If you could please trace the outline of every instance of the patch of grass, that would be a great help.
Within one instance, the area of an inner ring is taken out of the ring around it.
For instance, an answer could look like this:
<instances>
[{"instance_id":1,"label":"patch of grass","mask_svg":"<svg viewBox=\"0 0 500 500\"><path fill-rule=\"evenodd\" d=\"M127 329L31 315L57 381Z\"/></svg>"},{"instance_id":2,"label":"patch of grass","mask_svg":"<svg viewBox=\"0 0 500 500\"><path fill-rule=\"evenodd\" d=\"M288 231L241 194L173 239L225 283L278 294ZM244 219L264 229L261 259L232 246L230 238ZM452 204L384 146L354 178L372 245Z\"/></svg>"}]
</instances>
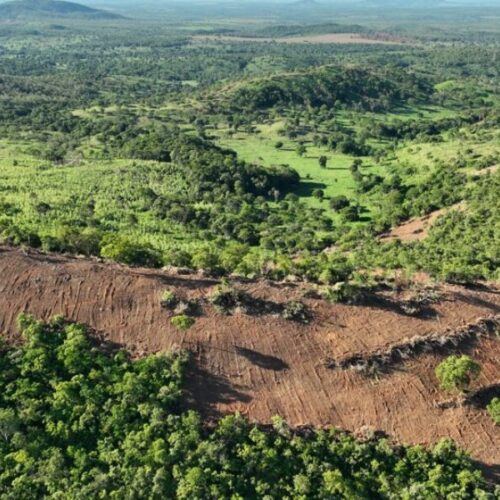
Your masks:
<instances>
[{"instance_id":1,"label":"patch of grass","mask_svg":"<svg viewBox=\"0 0 500 500\"><path fill-rule=\"evenodd\" d=\"M171 320L172 325L173 325L178 329L182 331L186 331L194 325L195 321L193 317L185 315L178 315L172 317Z\"/></svg>"},{"instance_id":2,"label":"patch of grass","mask_svg":"<svg viewBox=\"0 0 500 500\"><path fill-rule=\"evenodd\" d=\"M296 149L299 143L277 134L282 124L278 122L271 125L260 125L258 134L240 132L230 137L220 132L218 143L235 151L241 159L253 163L269 166L286 164L295 169L301 176L301 181L299 187L295 192L302 200L312 207L325 209L335 220L335 213L329 210L328 199L335 196L344 195L353 200L359 200L355 190L355 182L349 169L356 157L335 152L322 147L318 147L307 141L305 142L306 152L303 156L298 156ZM367 158L366 165L361 168L362 173L379 173L382 169ZM323 200L313 195L315 189L321 189L324 193ZM326 168L322 168L319 163L319 158L326 155L327 161ZM277 142L282 142L283 146L277 150L275 146Z\"/></svg>"}]
</instances>

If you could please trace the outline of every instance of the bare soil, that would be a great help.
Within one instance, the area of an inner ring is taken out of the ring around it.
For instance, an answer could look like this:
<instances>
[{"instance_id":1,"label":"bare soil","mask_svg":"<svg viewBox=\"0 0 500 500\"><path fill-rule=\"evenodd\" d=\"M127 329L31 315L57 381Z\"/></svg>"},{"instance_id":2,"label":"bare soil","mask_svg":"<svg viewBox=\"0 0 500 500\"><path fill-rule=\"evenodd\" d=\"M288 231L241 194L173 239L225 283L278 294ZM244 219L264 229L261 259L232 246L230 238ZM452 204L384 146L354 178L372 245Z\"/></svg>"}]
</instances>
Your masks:
<instances>
[{"instance_id":1,"label":"bare soil","mask_svg":"<svg viewBox=\"0 0 500 500\"><path fill-rule=\"evenodd\" d=\"M461 211L465 210L465 204L461 203L458 203L453 206L437 210L425 216L413 218L393 228L388 232L381 236L381 240L393 240L398 239L402 241L419 241L425 239L430 228L438 218L452 210L456 210Z\"/></svg>"},{"instance_id":2,"label":"bare soil","mask_svg":"<svg viewBox=\"0 0 500 500\"><path fill-rule=\"evenodd\" d=\"M127 267L90 260L57 256L0 247L0 329L13 343L20 339L14 322L19 313L28 312L44 319L63 313L69 319L85 323L112 342L128 348L135 356L178 348L188 348L193 354L187 377L186 405L198 409L208 418L237 410L252 420L266 423L278 413L295 426L306 424L337 427L355 432L371 429L383 431L397 442L431 444L443 437L452 437L479 461L495 468L500 462L500 434L482 404L446 404L451 396L439 390L434 368L448 352L429 350L399 362L393 369L376 377L351 369L330 369L326 364L327 358L344 359L354 355L370 356L417 336L450 334L487 317L497 317L500 311L500 290L493 285L471 290L447 284L440 289L441 298L423 318L405 315L394 305L401 296L395 293L370 306L334 305L321 300L302 298L303 286L262 281L235 285L253 296L277 303L301 300L310 308L313 320L308 324L297 323L272 314L249 315L236 311L231 315L224 315L205 302L194 326L186 332L179 332L170 322L171 312L160 306L162 292L168 288L184 299L206 298L217 284L217 280L192 275L186 276L155 270ZM451 346L449 352L467 352L482 364L482 373L474 388L489 392L500 383L500 344L496 335L482 335Z\"/></svg>"},{"instance_id":3,"label":"bare soil","mask_svg":"<svg viewBox=\"0 0 500 500\"><path fill-rule=\"evenodd\" d=\"M306 43L311 44L380 44L391 45L400 45L408 42L407 40L383 35L376 35L370 36L353 33L334 33L332 34L310 35L287 37L248 37L224 35L197 35L192 38L195 40L202 40L232 42L263 43L272 43L270 42L290 44L298 43L302 44Z\"/></svg>"}]
</instances>

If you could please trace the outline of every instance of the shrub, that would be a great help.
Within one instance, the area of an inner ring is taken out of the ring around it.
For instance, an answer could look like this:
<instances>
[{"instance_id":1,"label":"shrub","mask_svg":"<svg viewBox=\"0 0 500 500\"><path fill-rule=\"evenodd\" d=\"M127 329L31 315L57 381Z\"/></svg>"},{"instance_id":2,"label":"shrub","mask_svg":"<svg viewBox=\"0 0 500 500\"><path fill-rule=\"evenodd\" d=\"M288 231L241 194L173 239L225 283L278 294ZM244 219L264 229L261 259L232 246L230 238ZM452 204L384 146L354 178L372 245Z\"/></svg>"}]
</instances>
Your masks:
<instances>
[{"instance_id":1,"label":"shrub","mask_svg":"<svg viewBox=\"0 0 500 500\"><path fill-rule=\"evenodd\" d=\"M358 207L350 205L342 209L340 212L344 221L347 222L355 222L359 220L359 216L360 216Z\"/></svg>"},{"instance_id":2,"label":"shrub","mask_svg":"<svg viewBox=\"0 0 500 500\"><path fill-rule=\"evenodd\" d=\"M174 316L171 318L171 322L174 326L180 330L184 331L187 330L194 325L195 321L195 319L190 316L189 316L182 314L180 315Z\"/></svg>"},{"instance_id":3,"label":"shrub","mask_svg":"<svg viewBox=\"0 0 500 500\"><path fill-rule=\"evenodd\" d=\"M500 425L500 397L496 397L491 400L491 401L487 407L487 410L489 414L493 420L495 424L496 425Z\"/></svg>"},{"instance_id":4,"label":"shrub","mask_svg":"<svg viewBox=\"0 0 500 500\"><path fill-rule=\"evenodd\" d=\"M221 272L218 252L214 249L207 247L203 247L205 248L200 248L195 251L192 256L192 264L197 270L201 270L210 272L216 274Z\"/></svg>"},{"instance_id":5,"label":"shrub","mask_svg":"<svg viewBox=\"0 0 500 500\"><path fill-rule=\"evenodd\" d=\"M331 209L335 211L339 211L349 206L350 204L349 199L344 195L340 195L338 196L332 197L330 200L330 205Z\"/></svg>"},{"instance_id":6,"label":"shrub","mask_svg":"<svg viewBox=\"0 0 500 500\"><path fill-rule=\"evenodd\" d=\"M408 315L418 315L423 313L426 307L439 301L439 293L435 290L431 289L419 290L412 298L411 298L401 303L401 308L404 313Z\"/></svg>"},{"instance_id":7,"label":"shrub","mask_svg":"<svg viewBox=\"0 0 500 500\"><path fill-rule=\"evenodd\" d=\"M436 369L436 375L440 382L441 388L447 391L465 391L470 385L479 375L481 368L479 364L466 355L461 356L451 356L439 364Z\"/></svg>"},{"instance_id":8,"label":"shrub","mask_svg":"<svg viewBox=\"0 0 500 500\"><path fill-rule=\"evenodd\" d=\"M125 238L115 237L110 240L106 241L100 252L101 256L105 258L129 265L134 265L150 267L161 267L162 261L160 255L151 248L134 243Z\"/></svg>"},{"instance_id":9,"label":"shrub","mask_svg":"<svg viewBox=\"0 0 500 500\"><path fill-rule=\"evenodd\" d=\"M356 304L362 301L363 295L363 290L361 287L346 281L342 281L344 282L339 282L332 286L328 287L324 295L326 299L334 303Z\"/></svg>"},{"instance_id":10,"label":"shrub","mask_svg":"<svg viewBox=\"0 0 500 500\"><path fill-rule=\"evenodd\" d=\"M316 198L320 199L320 200L324 198L324 190L320 189L314 189L312 192L312 196L313 196Z\"/></svg>"},{"instance_id":11,"label":"shrub","mask_svg":"<svg viewBox=\"0 0 500 500\"><path fill-rule=\"evenodd\" d=\"M245 296L244 292L235 289L225 284L223 284L216 287L212 293L209 298L210 303L215 306L219 310L227 314L245 300Z\"/></svg>"},{"instance_id":12,"label":"shrub","mask_svg":"<svg viewBox=\"0 0 500 500\"><path fill-rule=\"evenodd\" d=\"M286 304L285 305L282 312L282 316L284 319L294 321L306 323L309 321L309 312L305 304L301 302L297 301L293 301Z\"/></svg>"},{"instance_id":13,"label":"shrub","mask_svg":"<svg viewBox=\"0 0 500 500\"><path fill-rule=\"evenodd\" d=\"M176 305L175 310L175 314L180 315L185 315L194 316L200 313L200 305L198 299L181 300L179 299Z\"/></svg>"},{"instance_id":14,"label":"shrub","mask_svg":"<svg viewBox=\"0 0 500 500\"><path fill-rule=\"evenodd\" d=\"M179 300L175 293L170 290L166 290L163 294L160 302L162 307L170 309L174 309L177 305L179 302Z\"/></svg>"}]
</instances>

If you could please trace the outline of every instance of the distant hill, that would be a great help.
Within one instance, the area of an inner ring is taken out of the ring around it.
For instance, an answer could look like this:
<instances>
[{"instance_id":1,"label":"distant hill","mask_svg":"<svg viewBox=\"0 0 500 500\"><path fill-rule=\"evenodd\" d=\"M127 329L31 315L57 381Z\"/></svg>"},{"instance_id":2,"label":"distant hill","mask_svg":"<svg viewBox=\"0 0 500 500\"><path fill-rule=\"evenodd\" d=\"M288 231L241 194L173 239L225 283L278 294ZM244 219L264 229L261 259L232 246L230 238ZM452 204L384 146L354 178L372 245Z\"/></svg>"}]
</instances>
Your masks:
<instances>
[{"instance_id":1,"label":"distant hill","mask_svg":"<svg viewBox=\"0 0 500 500\"><path fill-rule=\"evenodd\" d=\"M367 0L365 5L374 7L389 8L432 8L450 5L446 0L410 0L406 1L396 0Z\"/></svg>"},{"instance_id":2,"label":"distant hill","mask_svg":"<svg viewBox=\"0 0 500 500\"><path fill-rule=\"evenodd\" d=\"M15 0L0 4L0 20L5 20L29 18L49 18L60 17L73 18L96 19L118 19L123 17L120 15L105 11L88 7L80 4L58 0Z\"/></svg>"},{"instance_id":3,"label":"distant hill","mask_svg":"<svg viewBox=\"0 0 500 500\"><path fill-rule=\"evenodd\" d=\"M290 5L301 6L317 6L321 4L314 0L296 0Z\"/></svg>"}]
</instances>

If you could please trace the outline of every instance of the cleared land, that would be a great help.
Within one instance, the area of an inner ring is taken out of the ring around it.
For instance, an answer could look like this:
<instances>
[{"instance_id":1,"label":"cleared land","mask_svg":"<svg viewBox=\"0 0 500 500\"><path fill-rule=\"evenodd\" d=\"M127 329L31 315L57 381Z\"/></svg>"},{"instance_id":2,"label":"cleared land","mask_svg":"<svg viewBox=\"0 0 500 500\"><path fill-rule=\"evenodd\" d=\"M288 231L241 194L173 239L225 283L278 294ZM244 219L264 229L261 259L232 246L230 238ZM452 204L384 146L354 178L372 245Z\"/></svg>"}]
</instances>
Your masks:
<instances>
[{"instance_id":1,"label":"cleared land","mask_svg":"<svg viewBox=\"0 0 500 500\"><path fill-rule=\"evenodd\" d=\"M413 218L393 228L381 237L382 240L393 240L397 239L403 241L419 241L424 239L427 235L430 228L439 217L446 214L452 210L462 211L465 210L465 203L458 203L450 207L437 210L425 216Z\"/></svg>"},{"instance_id":2,"label":"cleared land","mask_svg":"<svg viewBox=\"0 0 500 500\"><path fill-rule=\"evenodd\" d=\"M480 402L466 405L448 404L449 396L439 390L433 370L445 353L431 350L394 365L385 373L375 378L351 369L327 368L326 359L342 360L357 355L366 357L417 336L449 335L485 317L499 316L500 308L500 291L494 287L473 290L449 285L441 287L441 300L423 317L403 315L396 305L401 295L389 294L371 306L336 305L320 300L302 298L303 287L261 281L234 285L256 297L277 303L300 299L311 309L313 320L305 325L271 315L248 315L241 313L226 316L206 304L194 326L186 332L177 331L170 323L171 313L160 307L161 295L166 288L185 298L206 298L217 284L217 280L195 276L185 276L148 269L134 269L87 260L40 254L2 247L0 251L0 329L12 342L17 339L15 319L23 310L46 320L56 314L88 324L110 341L124 346L138 356L157 351L186 348L193 352L193 361L188 378L188 404L209 416L238 411L257 421L268 422L273 415L280 414L292 424L332 425L356 432L372 429L386 432L392 439L406 443L431 443L449 435L479 460L490 465L500 463L500 435ZM500 345L495 335L482 335L459 343L452 351L469 353L482 364L482 372L476 388L498 390L500 366Z\"/></svg>"},{"instance_id":3,"label":"cleared land","mask_svg":"<svg viewBox=\"0 0 500 500\"><path fill-rule=\"evenodd\" d=\"M288 37L278 37L274 38L268 37L247 37L224 35L198 35L193 37L194 40L222 41L227 42L239 42L270 43L272 42L290 44L298 43L317 44L375 44L398 45L409 42L402 39L395 39L381 36L379 37L370 37L354 33L335 33L331 34L311 35Z\"/></svg>"}]
</instances>

